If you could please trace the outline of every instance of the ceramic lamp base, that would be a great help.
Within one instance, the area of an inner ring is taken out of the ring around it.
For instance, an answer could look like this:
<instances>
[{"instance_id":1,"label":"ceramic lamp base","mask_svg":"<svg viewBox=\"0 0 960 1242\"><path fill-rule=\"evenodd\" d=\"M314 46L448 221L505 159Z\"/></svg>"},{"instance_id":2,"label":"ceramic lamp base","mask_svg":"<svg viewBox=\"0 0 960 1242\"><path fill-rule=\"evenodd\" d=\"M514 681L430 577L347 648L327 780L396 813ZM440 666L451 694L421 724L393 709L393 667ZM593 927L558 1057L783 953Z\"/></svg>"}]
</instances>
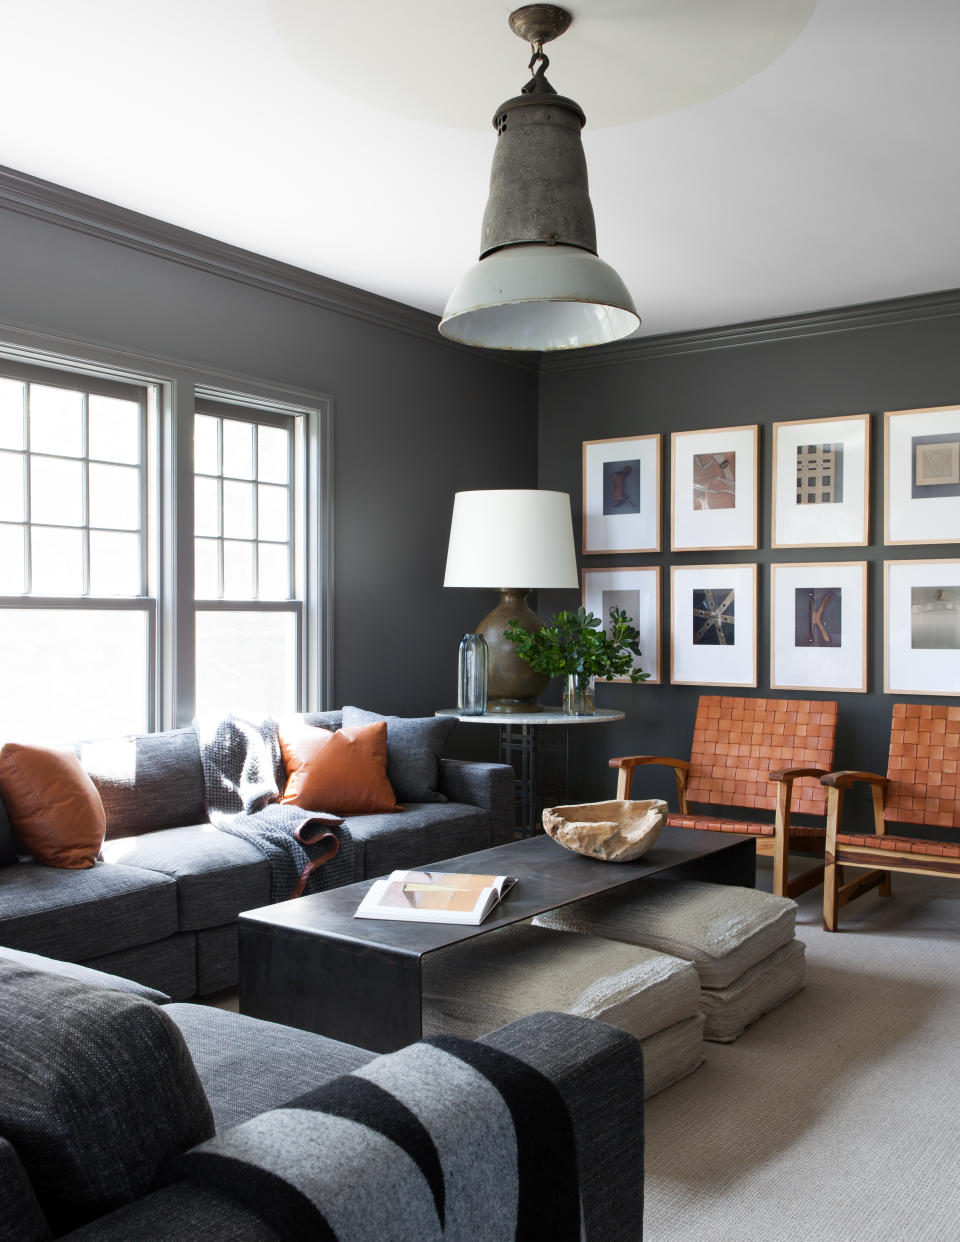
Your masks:
<instances>
[{"instance_id":1,"label":"ceramic lamp base","mask_svg":"<svg viewBox=\"0 0 960 1242\"><path fill-rule=\"evenodd\" d=\"M487 713L534 713L544 710L536 699L549 684L549 677L536 672L518 656L515 645L503 636L503 632L514 618L531 633L543 628L544 623L529 606L526 600L527 590L520 588L501 588L498 605L475 628L485 638L488 651L488 688Z\"/></svg>"}]
</instances>

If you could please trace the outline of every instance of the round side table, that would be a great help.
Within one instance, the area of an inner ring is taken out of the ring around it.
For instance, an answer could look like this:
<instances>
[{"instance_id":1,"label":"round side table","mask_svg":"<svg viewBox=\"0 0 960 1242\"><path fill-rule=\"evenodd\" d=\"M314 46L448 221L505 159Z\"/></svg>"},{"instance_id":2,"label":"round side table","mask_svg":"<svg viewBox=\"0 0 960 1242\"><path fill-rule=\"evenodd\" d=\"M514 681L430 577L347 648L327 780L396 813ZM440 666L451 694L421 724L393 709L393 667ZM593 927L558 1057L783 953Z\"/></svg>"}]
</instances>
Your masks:
<instances>
[{"instance_id":1,"label":"round side table","mask_svg":"<svg viewBox=\"0 0 960 1242\"><path fill-rule=\"evenodd\" d=\"M435 711L436 716L454 716L464 724L497 725L500 730L500 759L515 769L515 822L525 838L541 831L541 814L544 807L566 802L569 758L569 730L574 727L611 723L625 718L625 712L598 708L593 715L576 716L548 708L538 713L486 713L482 715L463 715L455 707Z\"/></svg>"}]
</instances>

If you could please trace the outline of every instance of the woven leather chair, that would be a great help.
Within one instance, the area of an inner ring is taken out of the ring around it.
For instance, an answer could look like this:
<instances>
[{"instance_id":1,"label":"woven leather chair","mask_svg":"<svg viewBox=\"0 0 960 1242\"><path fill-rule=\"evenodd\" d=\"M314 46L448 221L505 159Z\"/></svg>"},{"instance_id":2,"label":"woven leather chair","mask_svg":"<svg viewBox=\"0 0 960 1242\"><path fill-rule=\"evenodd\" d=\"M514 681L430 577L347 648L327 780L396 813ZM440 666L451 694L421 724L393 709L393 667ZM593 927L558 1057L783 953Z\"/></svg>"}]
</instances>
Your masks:
<instances>
[{"instance_id":1,"label":"woven leather chair","mask_svg":"<svg viewBox=\"0 0 960 1242\"><path fill-rule=\"evenodd\" d=\"M635 768L653 765L672 766L678 790L679 812L668 815L667 825L757 836L757 853L774 856L774 894L793 898L820 883L825 869L822 861L791 881L787 875L789 850L822 855L826 835L824 826L805 827L792 824L792 813L824 815L826 792L819 779L828 773L833 761L838 710L837 702L700 696L689 762L660 756L633 756L610 759L610 766L619 769L617 798L630 799ZM690 802L708 806L774 811L774 823L693 813Z\"/></svg>"},{"instance_id":2,"label":"woven leather chair","mask_svg":"<svg viewBox=\"0 0 960 1242\"><path fill-rule=\"evenodd\" d=\"M827 831L823 921L826 931L836 931L839 908L876 886L881 897L891 895L891 872L960 877L960 840L948 843L886 833L888 823L960 828L960 706L895 703L893 708L887 776L857 771L834 772L821 780L827 791ZM875 832L865 834L840 832L844 791L860 781L872 786ZM844 884L840 865L868 869L866 874Z\"/></svg>"}]
</instances>

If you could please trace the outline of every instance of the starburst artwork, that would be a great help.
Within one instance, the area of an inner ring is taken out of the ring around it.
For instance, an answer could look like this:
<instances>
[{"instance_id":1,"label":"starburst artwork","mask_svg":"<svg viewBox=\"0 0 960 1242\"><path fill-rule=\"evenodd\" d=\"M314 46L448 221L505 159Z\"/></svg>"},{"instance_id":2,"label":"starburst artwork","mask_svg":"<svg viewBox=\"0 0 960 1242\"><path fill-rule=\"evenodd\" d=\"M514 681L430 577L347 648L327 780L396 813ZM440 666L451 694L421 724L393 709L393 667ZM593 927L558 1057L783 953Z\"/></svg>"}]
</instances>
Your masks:
<instances>
[{"instance_id":1,"label":"starburst artwork","mask_svg":"<svg viewBox=\"0 0 960 1242\"><path fill-rule=\"evenodd\" d=\"M734 610L735 600L735 589L694 589L692 593L693 632L692 640L694 645L718 645L725 646L734 644L735 628Z\"/></svg>"}]
</instances>

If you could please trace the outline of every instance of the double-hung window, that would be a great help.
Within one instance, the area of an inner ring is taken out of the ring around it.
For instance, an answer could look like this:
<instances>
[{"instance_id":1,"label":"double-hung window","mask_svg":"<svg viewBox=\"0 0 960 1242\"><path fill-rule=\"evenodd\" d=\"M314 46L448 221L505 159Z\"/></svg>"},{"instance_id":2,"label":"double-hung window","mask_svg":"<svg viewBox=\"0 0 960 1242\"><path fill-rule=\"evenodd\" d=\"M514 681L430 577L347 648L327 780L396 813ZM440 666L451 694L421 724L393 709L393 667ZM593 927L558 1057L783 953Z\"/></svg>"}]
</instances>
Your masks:
<instances>
[{"instance_id":1,"label":"double-hung window","mask_svg":"<svg viewBox=\"0 0 960 1242\"><path fill-rule=\"evenodd\" d=\"M31 359L0 361L0 740L58 740L146 731L186 723L195 715L229 710L279 714L319 706L323 700L326 593L322 589L326 502L322 485L324 409L265 391L225 397L220 388L184 374L139 380L120 378L117 367L99 372L36 366Z\"/></svg>"}]
</instances>

